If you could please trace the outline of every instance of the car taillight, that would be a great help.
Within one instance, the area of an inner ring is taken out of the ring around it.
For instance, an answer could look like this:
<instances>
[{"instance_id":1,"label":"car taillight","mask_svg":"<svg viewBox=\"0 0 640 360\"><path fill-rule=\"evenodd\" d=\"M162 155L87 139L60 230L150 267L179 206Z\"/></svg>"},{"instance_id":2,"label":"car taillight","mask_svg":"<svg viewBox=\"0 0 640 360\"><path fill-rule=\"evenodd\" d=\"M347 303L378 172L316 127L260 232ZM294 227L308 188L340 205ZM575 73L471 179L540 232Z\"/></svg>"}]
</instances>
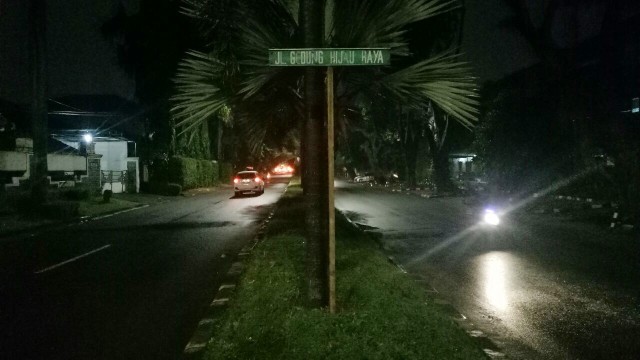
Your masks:
<instances>
[{"instance_id":1,"label":"car taillight","mask_svg":"<svg viewBox=\"0 0 640 360\"><path fill-rule=\"evenodd\" d=\"M256 183L261 181L260 177L256 177L254 180Z\"/></svg>"},{"instance_id":2,"label":"car taillight","mask_svg":"<svg viewBox=\"0 0 640 360\"><path fill-rule=\"evenodd\" d=\"M239 182L239 178L234 178L233 180L234 184L237 184Z\"/></svg>"}]
</instances>

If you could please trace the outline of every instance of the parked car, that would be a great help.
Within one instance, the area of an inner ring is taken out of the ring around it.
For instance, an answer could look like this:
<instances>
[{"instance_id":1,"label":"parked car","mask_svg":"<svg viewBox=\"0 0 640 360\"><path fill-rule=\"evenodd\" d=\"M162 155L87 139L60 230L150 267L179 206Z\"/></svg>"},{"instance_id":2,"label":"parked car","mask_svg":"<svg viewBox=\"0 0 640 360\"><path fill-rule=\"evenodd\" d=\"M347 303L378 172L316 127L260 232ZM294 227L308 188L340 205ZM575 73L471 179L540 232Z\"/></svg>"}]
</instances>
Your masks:
<instances>
[{"instance_id":1,"label":"parked car","mask_svg":"<svg viewBox=\"0 0 640 360\"><path fill-rule=\"evenodd\" d=\"M374 182L375 181L374 174L372 173L367 172L366 174L356 176L353 181L356 183Z\"/></svg>"},{"instance_id":2,"label":"parked car","mask_svg":"<svg viewBox=\"0 0 640 360\"><path fill-rule=\"evenodd\" d=\"M456 181L459 189L465 191L479 193L477 192L482 192L486 189L488 185L487 181L480 177L472 173L465 173L463 174L459 174Z\"/></svg>"},{"instance_id":3,"label":"parked car","mask_svg":"<svg viewBox=\"0 0 640 360\"><path fill-rule=\"evenodd\" d=\"M247 193L262 194L264 193L264 188L265 184L264 181L257 171L241 171L236 174L233 180L234 186L234 191L236 196Z\"/></svg>"}]
</instances>

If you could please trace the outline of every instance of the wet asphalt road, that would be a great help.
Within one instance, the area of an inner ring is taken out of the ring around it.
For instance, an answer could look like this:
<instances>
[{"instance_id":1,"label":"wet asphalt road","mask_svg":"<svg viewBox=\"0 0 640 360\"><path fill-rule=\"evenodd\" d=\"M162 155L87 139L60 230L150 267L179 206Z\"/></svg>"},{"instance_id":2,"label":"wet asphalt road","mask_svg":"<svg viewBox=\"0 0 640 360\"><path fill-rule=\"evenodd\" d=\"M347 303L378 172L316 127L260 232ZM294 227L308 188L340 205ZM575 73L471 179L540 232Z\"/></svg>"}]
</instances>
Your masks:
<instances>
[{"instance_id":1,"label":"wet asphalt road","mask_svg":"<svg viewBox=\"0 0 640 360\"><path fill-rule=\"evenodd\" d=\"M26 239L0 239L0 323L3 331L0 340L0 359L173 359L178 358L237 253L255 234L259 223L284 191L285 183L269 185L263 195L234 198L231 188L214 190L191 197L180 197L167 202L85 223L44 231Z\"/></svg>"},{"instance_id":2,"label":"wet asphalt road","mask_svg":"<svg viewBox=\"0 0 640 360\"><path fill-rule=\"evenodd\" d=\"M467 206L463 198L441 198L427 199L416 196L389 192L345 183L337 183L336 206L356 222L378 228L385 248L411 273L420 275L467 318L467 326L485 332L511 359L640 359L640 239L587 224L571 222L557 216L513 213L495 232L476 226L480 208Z\"/></svg>"}]
</instances>

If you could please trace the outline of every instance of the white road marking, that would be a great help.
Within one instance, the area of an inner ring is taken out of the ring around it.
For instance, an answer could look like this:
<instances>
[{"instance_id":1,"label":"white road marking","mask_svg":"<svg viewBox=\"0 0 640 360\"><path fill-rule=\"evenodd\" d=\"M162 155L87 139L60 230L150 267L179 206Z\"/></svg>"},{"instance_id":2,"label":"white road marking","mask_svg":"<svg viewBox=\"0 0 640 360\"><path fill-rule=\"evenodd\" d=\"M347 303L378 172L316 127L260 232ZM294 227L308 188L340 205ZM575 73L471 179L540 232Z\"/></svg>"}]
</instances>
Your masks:
<instances>
[{"instance_id":1,"label":"white road marking","mask_svg":"<svg viewBox=\"0 0 640 360\"><path fill-rule=\"evenodd\" d=\"M36 274L40 274L57 268L80 259L111 247L111 243L100 248L92 250L92 251L86 253L67 260L57 264L38 271L33 272Z\"/></svg>"},{"instance_id":2,"label":"white road marking","mask_svg":"<svg viewBox=\"0 0 640 360\"><path fill-rule=\"evenodd\" d=\"M99 220L105 218L106 218L124 213L140 209L145 208L149 206L150 205L146 204L145 205L128 209L117 212L110 214L99 216L94 217L93 220Z\"/></svg>"}]
</instances>

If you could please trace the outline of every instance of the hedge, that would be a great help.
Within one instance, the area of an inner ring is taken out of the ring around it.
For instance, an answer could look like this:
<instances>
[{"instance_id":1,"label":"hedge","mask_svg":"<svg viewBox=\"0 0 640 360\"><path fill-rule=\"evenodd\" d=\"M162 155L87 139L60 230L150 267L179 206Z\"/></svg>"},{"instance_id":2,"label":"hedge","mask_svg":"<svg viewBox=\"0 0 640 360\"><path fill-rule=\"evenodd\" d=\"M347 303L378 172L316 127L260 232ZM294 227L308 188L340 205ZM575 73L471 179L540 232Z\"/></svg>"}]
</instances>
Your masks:
<instances>
[{"instance_id":1,"label":"hedge","mask_svg":"<svg viewBox=\"0 0 640 360\"><path fill-rule=\"evenodd\" d=\"M176 156L169 159L168 171L169 173L169 182L179 184L183 189L187 189L210 186L217 184L219 180L219 171L217 162L208 160L200 160L189 158Z\"/></svg>"},{"instance_id":2,"label":"hedge","mask_svg":"<svg viewBox=\"0 0 640 360\"><path fill-rule=\"evenodd\" d=\"M231 182L231 180L234 174L232 165L230 163L226 163L222 162L223 163L219 163L219 181L222 183L226 183L224 184Z\"/></svg>"}]
</instances>

